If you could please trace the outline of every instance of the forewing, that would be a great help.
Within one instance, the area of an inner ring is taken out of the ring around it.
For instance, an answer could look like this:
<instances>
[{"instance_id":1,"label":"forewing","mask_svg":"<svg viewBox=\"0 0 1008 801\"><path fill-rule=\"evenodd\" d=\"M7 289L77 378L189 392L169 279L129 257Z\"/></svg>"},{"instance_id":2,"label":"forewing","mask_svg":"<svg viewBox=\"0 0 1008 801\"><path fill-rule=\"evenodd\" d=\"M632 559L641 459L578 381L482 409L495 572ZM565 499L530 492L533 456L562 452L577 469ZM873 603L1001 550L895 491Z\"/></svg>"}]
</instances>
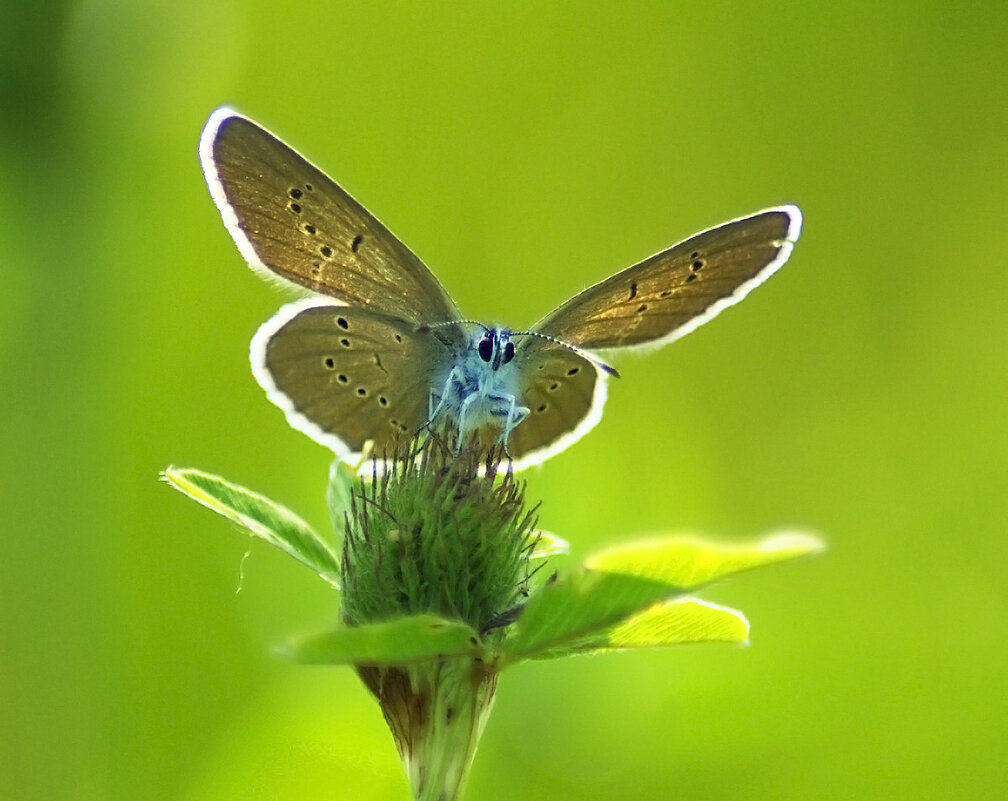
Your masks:
<instances>
[{"instance_id":1,"label":"forewing","mask_svg":"<svg viewBox=\"0 0 1008 801\"><path fill-rule=\"evenodd\" d=\"M212 113L201 135L199 153L210 192L240 252L252 266L348 304L377 310L418 324L455 320L461 317L453 302L427 267L381 223L320 170L262 127L226 107Z\"/></svg>"},{"instance_id":2,"label":"forewing","mask_svg":"<svg viewBox=\"0 0 1008 801\"><path fill-rule=\"evenodd\" d=\"M786 262L800 233L802 220L800 209L791 205L768 209L700 233L589 288L569 300L535 325L533 329L581 348L591 350L664 343L680 337L738 301Z\"/></svg>"},{"instance_id":3,"label":"forewing","mask_svg":"<svg viewBox=\"0 0 1008 801\"><path fill-rule=\"evenodd\" d=\"M349 306L321 305L317 299L288 304L259 329L251 344L253 372L271 400L285 411L290 424L345 458L359 457L366 441L374 441L374 455L381 459L403 454L409 442L427 420L431 373L448 358L448 349L432 332L418 333L415 326L379 312Z\"/></svg>"},{"instance_id":4,"label":"forewing","mask_svg":"<svg viewBox=\"0 0 1008 801\"><path fill-rule=\"evenodd\" d=\"M567 348L540 338L527 337L521 342L515 358L521 377L517 400L529 409L528 415L511 431L507 441L507 450L517 470L538 463L566 448L590 430L600 419L606 395L605 375L588 360Z\"/></svg>"}]
</instances>

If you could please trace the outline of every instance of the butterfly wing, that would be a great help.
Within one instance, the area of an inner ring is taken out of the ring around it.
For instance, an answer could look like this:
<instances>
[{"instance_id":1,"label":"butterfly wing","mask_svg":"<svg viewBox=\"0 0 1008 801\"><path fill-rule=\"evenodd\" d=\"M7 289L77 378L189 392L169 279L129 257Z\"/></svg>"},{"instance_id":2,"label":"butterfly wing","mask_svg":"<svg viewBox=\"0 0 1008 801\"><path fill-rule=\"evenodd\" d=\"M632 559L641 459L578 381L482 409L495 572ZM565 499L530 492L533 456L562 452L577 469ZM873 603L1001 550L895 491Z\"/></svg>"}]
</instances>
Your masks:
<instances>
[{"instance_id":1,"label":"butterfly wing","mask_svg":"<svg viewBox=\"0 0 1008 801\"><path fill-rule=\"evenodd\" d=\"M533 330L587 350L663 344L684 335L741 299L786 262L801 231L802 217L798 207L790 205L762 211L709 229L620 272L574 296L534 326Z\"/></svg>"},{"instance_id":2,"label":"butterfly wing","mask_svg":"<svg viewBox=\"0 0 1008 801\"><path fill-rule=\"evenodd\" d=\"M606 376L589 361L568 348L545 339L528 337L522 342L514 360L520 368L517 398L530 412L510 433L507 440L507 449L516 470L539 463L567 447L590 430L600 419L606 395Z\"/></svg>"},{"instance_id":3,"label":"butterfly wing","mask_svg":"<svg viewBox=\"0 0 1008 801\"><path fill-rule=\"evenodd\" d=\"M200 137L199 153L207 183L228 229L243 256L256 269L351 305L369 308L420 324L459 319L460 315L454 303L428 268L375 218L326 175L272 134L229 108L219 108L210 116Z\"/></svg>"},{"instance_id":4,"label":"butterfly wing","mask_svg":"<svg viewBox=\"0 0 1008 801\"><path fill-rule=\"evenodd\" d=\"M258 331L251 344L252 369L271 400L285 411L290 424L349 461L359 457L367 440L374 441L374 455L380 459L403 454L412 436L427 422L429 395L434 373L449 357L448 345L432 332L418 333L415 326L389 315L367 309L322 303L317 299L308 299L286 305Z\"/></svg>"}]
</instances>

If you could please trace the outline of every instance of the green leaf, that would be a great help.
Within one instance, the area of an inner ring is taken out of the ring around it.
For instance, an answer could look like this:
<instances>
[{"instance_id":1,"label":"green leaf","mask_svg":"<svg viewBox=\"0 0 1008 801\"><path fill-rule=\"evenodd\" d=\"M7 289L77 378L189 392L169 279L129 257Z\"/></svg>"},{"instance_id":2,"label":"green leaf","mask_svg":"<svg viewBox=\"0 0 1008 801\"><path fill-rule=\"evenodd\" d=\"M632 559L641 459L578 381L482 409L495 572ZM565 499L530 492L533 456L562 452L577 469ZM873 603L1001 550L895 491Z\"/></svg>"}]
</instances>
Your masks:
<instances>
[{"instance_id":1,"label":"green leaf","mask_svg":"<svg viewBox=\"0 0 1008 801\"><path fill-rule=\"evenodd\" d=\"M723 545L685 537L662 538L613 547L590 557L584 570L544 586L529 601L515 625L514 633L505 641L503 662L510 663L526 658L541 658L600 649L634 647L726 638L732 641L745 641L748 626L739 613L708 605L702 610L697 607L675 607L669 600L691 589L734 573L820 551L823 543L808 533L778 533L747 545Z\"/></svg>"},{"instance_id":2,"label":"green leaf","mask_svg":"<svg viewBox=\"0 0 1008 801\"><path fill-rule=\"evenodd\" d=\"M748 643L749 625L744 615L739 611L693 598L678 598L660 602L612 627L602 634L566 648L559 648L537 655L537 658L549 658L600 651L714 642Z\"/></svg>"},{"instance_id":3,"label":"green leaf","mask_svg":"<svg viewBox=\"0 0 1008 801\"><path fill-rule=\"evenodd\" d=\"M357 484L355 469L338 458L330 466L329 479L327 485L327 504L333 529L337 532L343 532L345 527L344 515L350 511L352 506L351 497L354 488Z\"/></svg>"},{"instance_id":4,"label":"green leaf","mask_svg":"<svg viewBox=\"0 0 1008 801\"><path fill-rule=\"evenodd\" d=\"M504 661L511 662L583 643L587 639L598 637L606 629L674 593L675 589L663 583L634 576L582 571L545 585L530 599L517 622L514 634L504 642Z\"/></svg>"},{"instance_id":5,"label":"green leaf","mask_svg":"<svg viewBox=\"0 0 1008 801\"><path fill-rule=\"evenodd\" d=\"M254 535L268 542L314 570L334 587L339 587L339 560L332 548L305 522L291 511L263 496L213 475L198 470L169 467L160 475L171 486L210 509L237 523Z\"/></svg>"},{"instance_id":6,"label":"green leaf","mask_svg":"<svg viewBox=\"0 0 1008 801\"><path fill-rule=\"evenodd\" d=\"M802 532L777 532L752 543L742 544L721 544L690 537L669 537L642 541L613 547L597 553L588 559L586 566L593 570L630 575L653 580L683 590L690 590L732 574L822 551L825 546L818 537Z\"/></svg>"},{"instance_id":7,"label":"green leaf","mask_svg":"<svg viewBox=\"0 0 1008 801\"><path fill-rule=\"evenodd\" d=\"M297 639L281 649L282 654L295 661L308 664L396 665L453 656L484 656L484 651L476 631L464 623L431 615L417 615L385 622L352 627L343 627Z\"/></svg>"},{"instance_id":8,"label":"green leaf","mask_svg":"<svg viewBox=\"0 0 1008 801\"><path fill-rule=\"evenodd\" d=\"M608 632L606 646L612 648L650 647L703 642L730 642L743 644L748 642L749 624L744 615L739 611L697 599L681 598L657 604L617 625Z\"/></svg>"},{"instance_id":9,"label":"green leaf","mask_svg":"<svg viewBox=\"0 0 1008 801\"><path fill-rule=\"evenodd\" d=\"M569 553L569 543L557 536L545 531L534 531L533 536L535 540L533 549L528 558L531 559L540 559L563 554Z\"/></svg>"}]
</instances>

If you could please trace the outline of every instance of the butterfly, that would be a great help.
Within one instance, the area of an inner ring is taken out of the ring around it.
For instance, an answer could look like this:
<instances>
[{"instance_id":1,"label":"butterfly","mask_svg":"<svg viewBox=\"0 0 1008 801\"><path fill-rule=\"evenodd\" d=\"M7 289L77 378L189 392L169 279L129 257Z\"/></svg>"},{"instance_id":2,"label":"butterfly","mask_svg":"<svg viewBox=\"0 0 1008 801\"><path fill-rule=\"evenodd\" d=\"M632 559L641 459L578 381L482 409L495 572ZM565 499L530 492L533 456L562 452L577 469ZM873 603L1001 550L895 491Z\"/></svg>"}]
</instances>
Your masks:
<instances>
[{"instance_id":1,"label":"butterfly","mask_svg":"<svg viewBox=\"0 0 1008 801\"><path fill-rule=\"evenodd\" d=\"M578 293L524 332L466 321L433 273L381 223L330 178L274 135L226 106L211 113L200 137L199 154L210 193L236 246L255 271L311 292L312 296L287 304L258 330L251 343L252 371L271 401L284 411L289 423L350 462L359 461L369 442L378 460L404 455L413 436L434 424L449 423L461 440L471 436L502 443L516 470L540 462L574 443L599 421L606 396L606 380L617 372L601 359L611 351L661 345L685 335L743 297L786 263L801 232L802 214L794 204L770 208L703 231Z\"/></svg>"}]
</instances>

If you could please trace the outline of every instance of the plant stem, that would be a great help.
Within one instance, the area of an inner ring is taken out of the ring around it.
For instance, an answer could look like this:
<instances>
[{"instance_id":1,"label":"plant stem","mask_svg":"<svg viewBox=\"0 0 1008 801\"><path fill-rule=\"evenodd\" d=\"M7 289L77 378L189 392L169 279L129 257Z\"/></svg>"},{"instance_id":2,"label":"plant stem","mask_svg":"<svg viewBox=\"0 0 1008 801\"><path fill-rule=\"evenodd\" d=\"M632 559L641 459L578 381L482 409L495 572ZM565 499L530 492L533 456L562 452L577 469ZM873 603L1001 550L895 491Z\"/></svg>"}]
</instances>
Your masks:
<instances>
[{"instance_id":1,"label":"plant stem","mask_svg":"<svg viewBox=\"0 0 1008 801\"><path fill-rule=\"evenodd\" d=\"M459 658L399 667L360 667L359 674L378 699L391 730L408 776L415 801L458 801L493 702L498 673L477 660Z\"/></svg>"}]
</instances>

